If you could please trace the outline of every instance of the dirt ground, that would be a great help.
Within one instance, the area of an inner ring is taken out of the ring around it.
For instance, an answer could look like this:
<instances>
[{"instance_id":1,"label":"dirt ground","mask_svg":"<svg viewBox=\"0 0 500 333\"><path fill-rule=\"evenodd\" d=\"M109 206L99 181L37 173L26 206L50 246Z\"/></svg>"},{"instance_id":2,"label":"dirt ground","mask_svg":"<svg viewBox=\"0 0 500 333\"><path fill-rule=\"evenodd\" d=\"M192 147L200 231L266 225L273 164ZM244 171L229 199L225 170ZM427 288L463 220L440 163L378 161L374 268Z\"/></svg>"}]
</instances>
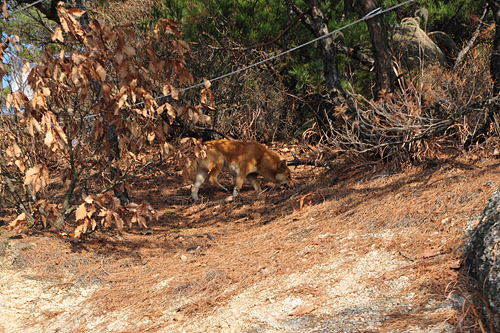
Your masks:
<instances>
[{"instance_id":1,"label":"dirt ground","mask_svg":"<svg viewBox=\"0 0 500 333\"><path fill-rule=\"evenodd\" d=\"M489 198L500 187L499 160L487 151L467 156L439 158L395 172L380 163L360 165L340 162L330 170L309 166L292 167L293 175L298 184L294 189L284 189L265 182L263 193L255 193L247 183L239 195L233 198L205 183L200 190L201 202L194 202L189 198L190 190L177 172L168 172L159 168L135 181L132 197L135 202L148 201L162 214L158 221L150 221L146 230L133 226L119 236L113 229L96 231L79 239L62 237L54 230L37 230L9 231L7 227L10 217L4 215L0 220L0 332L360 332L481 332L480 326L488 327L487 320L479 318L479 307L467 301L476 292L468 281L461 257L462 247L471 230L477 224ZM219 179L229 187L233 182L232 176L223 173ZM290 152L287 148L280 151L285 155Z\"/></svg>"}]
</instances>

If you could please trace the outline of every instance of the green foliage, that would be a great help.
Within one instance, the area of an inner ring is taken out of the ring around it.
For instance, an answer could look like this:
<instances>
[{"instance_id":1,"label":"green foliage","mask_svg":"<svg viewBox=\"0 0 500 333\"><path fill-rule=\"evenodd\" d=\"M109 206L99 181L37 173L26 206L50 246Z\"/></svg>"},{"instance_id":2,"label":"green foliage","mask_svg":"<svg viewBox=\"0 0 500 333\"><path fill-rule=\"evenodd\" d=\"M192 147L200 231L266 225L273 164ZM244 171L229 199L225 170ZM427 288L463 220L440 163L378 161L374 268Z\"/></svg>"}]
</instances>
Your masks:
<instances>
[{"instance_id":1,"label":"green foliage","mask_svg":"<svg viewBox=\"0 0 500 333\"><path fill-rule=\"evenodd\" d=\"M318 60L308 63L299 63L293 64L291 69L287 72L296 82L295 87L298 92L306 93L312 89L315 93L319 93L322 89L321 90L322 82L322 63Z\"/></svg>"},{"instance_id":2,"label":"green foliage","mask_svg":"<svg viewBox=\"0 0 500 333\"><path fill-rule=\"evenodd\" d=\"M16 13L7 20L2 20L1 26L3 33L12 36L17 35L20 39L19 45L22 47L18 52L18 56L24 59L28 59L32 62L39 62L44 46L51 41L51 36L54 29L58 26L53 22L48 20L43 16L39 15L35 9L30 9L25 12L21 11Z\"/></svg>"},{"instance_id":3,"label":"green foliage","mask_svg":"<svg viewBox=\"0 0 500 333\"><path fill-rule=\"evenodd\" d=\"M41 59L42 51L46 44L50 39L52 33L49 29L55 29L55 25L42 16L38 15L35 9L17 12L7 20L1 20L0 27L3 33L4 38L7 36L11 37L18 36L14 39L17 41L15 48L11 45L4 50L4 64L6 73L3 79L6 82L10 82L14 73L21 70L15 66L19 64L12 59L25 60L31 63L38 63ZM5 97L10 91L3 89L2 96ZM33 17L37 18L35 21Z\"/></svg>"},{"instance_id":4,"label":"green foliage","mask_svg":"<svg viewBox=\"0 0 500 333\"><path fill-rule=\"evenodd\" d=\"M8 97L7 96L11 91L10 87L5 87L4 89L3 87L2 93L2 97L4 98Z\"/></svg>"},{"instance_id":5,"label":"green foliage","mask_svg":"<svg viewBox=\"0 0 500 333\"><path fill-rule=\"evenodd\" d=\"M165 18L172 19L181 23L187 40L194 41L199 41L204 38L211 41L217 40L232 39L244 45L261 42L272 38L286 26L288 18L286 5L283 1L275 0L271 1L261 0L248 1L244 0L210 0L196 1L176 0L162 0L152 8L152 18L143 22L143 27L151 25L159 18Z\"/></svg>"}]
</instances>

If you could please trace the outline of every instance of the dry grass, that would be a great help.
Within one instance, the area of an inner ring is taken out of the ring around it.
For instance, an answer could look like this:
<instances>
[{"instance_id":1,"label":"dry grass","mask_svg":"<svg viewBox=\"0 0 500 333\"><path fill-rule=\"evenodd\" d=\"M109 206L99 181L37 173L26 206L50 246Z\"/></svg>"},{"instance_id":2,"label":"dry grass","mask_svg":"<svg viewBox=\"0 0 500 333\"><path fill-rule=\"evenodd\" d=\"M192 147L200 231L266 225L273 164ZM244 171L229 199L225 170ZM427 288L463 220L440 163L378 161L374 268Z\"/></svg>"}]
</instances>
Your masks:
<instances>
[{"instance_id":1,"label":"dry grass","mask_svg":"<svg viewBox=\"0 0 500 333\"><path fill-rule=\"evenodd\" d=\"M394 172L380 164L367 166L353 174L340 160L337 168L330 171L300 166L293 171L299 184L295 189L287 190L269 188L259 196L247 186L239 197L231 201L208 185L201 186L200 194L205 197L203 202L194 204L188 200L189 188L180 186L180 175L167 175L159 169L155 175L145 176L135 183L135 198L147 198L155 208L165 213L158 222L152 222L148 234L135 229L117 236L112 230L100 230L75 243L50 232L28 231L21 239L9 241L21 244L15 260L18 269L29 271L30 277L54 282L54 288L95 288L94 293L70 313L75 332L86 332L91 322L101 316L113 318L120 312L141 331L156 332L167 326L160 324L175 317L182 322L211 316L252 286L264 286L267 281L275 281L325 265L334 258L346 258L336 269L349 271L359 259L374 251L380 251L382 257L397 257L401 262L397 269L360 276L365 288L378 288L378 295L384 295L384 282L410 277L403 291L411 295L412 312L393 310L375 331L400 331L408 327L430 327L447 321L460 331L472 331L481 314L464 302L464 307L439 309L453 290L469 296L475 292L465 278L466 268L461 267L461 248L466 238L466 232L476 224L489 198L500 184L499 161L484 152L466 157L446 156L403 171ZM319 308L328 306L328 292L320 286L301 285L289 289L281 295L311 295ZM42 326L47 319L60 314L48 311L34 323ZM94 331L108 327L106 320L93 323ZM342 278L332 276L331 285L338 283ZM113 331L126 332L131 328L123 327ZM233 182L229 177L223 176L222 182Z\"/></svg>"}]
</instances>

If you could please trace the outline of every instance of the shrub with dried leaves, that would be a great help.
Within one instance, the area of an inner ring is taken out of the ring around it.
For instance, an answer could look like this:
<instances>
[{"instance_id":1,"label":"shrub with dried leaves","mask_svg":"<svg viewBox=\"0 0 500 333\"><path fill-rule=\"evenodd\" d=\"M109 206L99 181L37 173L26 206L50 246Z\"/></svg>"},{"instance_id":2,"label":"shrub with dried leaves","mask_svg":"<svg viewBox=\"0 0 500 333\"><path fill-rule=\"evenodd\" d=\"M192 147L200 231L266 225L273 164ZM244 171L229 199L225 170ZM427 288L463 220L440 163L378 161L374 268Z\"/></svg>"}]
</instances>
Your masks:
<instances>
[{"instance_id":1,"label":"shrub with dried leaves","mask_svg":"<svg viewBox=\"0 0 500 333\"><path fill-rule=\"evenodd\" d=\"M142 43L129 24L110 28L95 19L83 28L78 19L84 12L79 9L65 9L61 4L58 9L61 26L54 31L52 39L58 46L44 49L41 62L29 71L29 63L25 67L33 94L31 99L20 92L9 93L0 118L0 197L17 210L18 216L11 224L12 229L26 223L30 227L41 222L44 226L53 225L64 230L69 215L74 212L77 225L75 233L79 235L97 227L113 225L120 230L127 223L146 227L147 219L159 217L156 211L147 203L122 202L117 193L124 192L125 184L136 174L153 163L166 160L179 161L184 155L184 149L179 149L186 141L175 144L169 129L175 119L201 124L211 124L211 117L204 111L214 105L214 100L209 81L205 81L199 104L176 107L169 103L159 103L154 96L170 94L170 99L178 99L179 87L193 83L193 77L186 68L186 57L190 56L190 45L181 40L182 34L178 23L171 20L159 20L150 36ZM157 44L168 45L171 50L168 57L159 57L154 49ZM16 47L17 38L9 38L10 47ZM170 123L159 120L164 110ZM0 57L3 63L5 43L0 50ZM146 150L158 153L146 154Z\"/></svg>"}]
</instances>

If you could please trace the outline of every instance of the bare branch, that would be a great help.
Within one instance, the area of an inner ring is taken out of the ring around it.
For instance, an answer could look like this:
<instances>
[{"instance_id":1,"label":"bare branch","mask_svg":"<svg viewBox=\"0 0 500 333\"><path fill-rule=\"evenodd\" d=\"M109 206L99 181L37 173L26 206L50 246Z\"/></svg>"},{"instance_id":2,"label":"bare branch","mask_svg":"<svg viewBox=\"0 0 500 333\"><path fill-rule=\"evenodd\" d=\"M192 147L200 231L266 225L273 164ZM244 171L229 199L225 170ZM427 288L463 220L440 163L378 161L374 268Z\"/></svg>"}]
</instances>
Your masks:
<instances>
[{"instance_id":1,"label":"bare branch","mask_svg":"<svg viewBox=\"0 0 500 333\"><path fill-rule=\"evenodd\" d=\"M484 24L483 21L489 9L489 5L486 5L483 11L482 15L480 19L477 27L474 33L469 41L466 46L462 49L457 57L457 58L453 67L453 71L456 71L459 65L462 63L463 59L468 52L474 44L476 39L477 39L482 28Z\"/></svg>"},{"instance_id":2,"label":"bare branch","mask_svg":"<svg viewBox=\"0 0 500 333\"><path fill-rule=\"evenodd\" d=\"M39 2L34 5L35 8L45 15L46 18L50 20L55 22L60 25L61 23L56 9L57 5L60 0L51 0L51 4L49 8L43 2ZM36 0L16 0L16 1L19 5L28 4L32 4L38 1Z\"/></svg>"}]
</instances>

